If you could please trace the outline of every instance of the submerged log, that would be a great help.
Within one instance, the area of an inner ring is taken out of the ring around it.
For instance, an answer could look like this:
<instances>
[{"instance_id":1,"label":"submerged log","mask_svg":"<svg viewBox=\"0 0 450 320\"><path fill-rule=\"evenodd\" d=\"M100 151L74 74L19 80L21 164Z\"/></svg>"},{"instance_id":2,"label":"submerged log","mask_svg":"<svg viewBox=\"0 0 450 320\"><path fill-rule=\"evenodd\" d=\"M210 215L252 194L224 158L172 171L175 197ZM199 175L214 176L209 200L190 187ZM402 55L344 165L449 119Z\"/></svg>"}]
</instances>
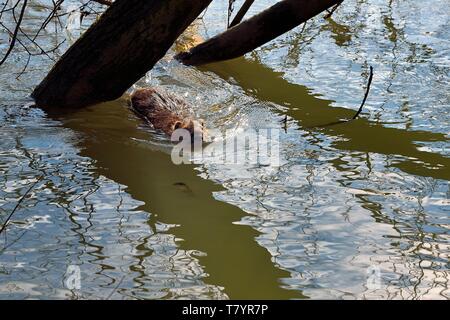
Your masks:
<instances>
[{"instance_id":1,"label":"submerged log","mask_svg":"<svg viewBox=\"0 0 450 320\"><path fill-rule=\"evenodd\" d=\"M190 65L197 65L231 59L241 56L270 41L336 4L343 0L283 0L273 6L249 19L242 22L222 33L195 47L189 51L178 54L176 58L185 64Z\"/></svg>"},{"instance_id":2,"label":"submerged log","mask_svg":"<svg viewBox=\"0 0 450 320\"><path fill-rule=\"evenodd\" d=\"M116 0L104 13L61 58L34 91L32 96L38 106L47 107L82 107L119 98L129 87L138 80L160 60L178 37L205 8L209 5L212 0L146 0Z\"/></svg>"}]
</instances>

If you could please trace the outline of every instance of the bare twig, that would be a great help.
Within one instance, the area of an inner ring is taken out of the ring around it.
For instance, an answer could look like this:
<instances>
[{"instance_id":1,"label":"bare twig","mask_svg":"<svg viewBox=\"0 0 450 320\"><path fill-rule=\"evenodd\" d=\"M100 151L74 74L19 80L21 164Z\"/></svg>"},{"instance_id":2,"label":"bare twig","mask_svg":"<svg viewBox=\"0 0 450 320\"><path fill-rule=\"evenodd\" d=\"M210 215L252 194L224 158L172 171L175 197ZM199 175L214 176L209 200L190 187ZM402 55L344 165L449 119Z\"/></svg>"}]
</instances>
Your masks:
<instances>
[{"instance_id":1,"label":"bare twig","mask_svg":"<svg viewBox=\"0 0 450 320\"><path fill-rule=\"evenodd\" d=\"M43 176L40 176L29 188L25 193L19 200L16 205L11 212L7 218L6 218L4 223L0 230L0 234L5 230L8 223L24 199L31 191L36 185L39 182L43 179Z\"/></svg>"},{"instance_id":2,"label":"bare twig","mask_svg":"<svg viewBox=\"0 0 450 320\"><path fill-rule=\"evenodd\" d=\"M312 126L313 127L317 127L321 128L328 127L341 124L348 123L357 118L361 112L365 103L366 99L367 99L371 84L373 76L373 68L374 67L370 66L370 73L366 90L363 100L360 107L355 115L350 119L344 119L335 121L328 123L325 124Z\"/></svg>"},{"instance_id":3,"label":"bare twig","mask_svg":"<svg viewBox=\"0 0 450 320\"><path fill-rule=\"evenodd\" d=\"M229 28L230 24L230 20L232 13L234 9L234 4L236 0L229 0L228 7L227 25L227 28Z\"/></svg>"},{"instance_id":4,"label":"bare twig","mask_svg":"<svg viewBox=\"0 0 450 320\"><path fill-rule=\"evenodd\" d=\"M50 13L41 25L37 32L36 33L33 38L33 40L36 40L41 31L45 29L47 25L55 15L59 9L64 0L58 0L55 5L54 5L52 10Z\"/></svg>"},{"instance_id":5,"label":"bare twig","mask_svg":"<svg viewBox=\"0 0 450 320\"><path fill-rule=\"evenodd\" d=\"M9 2L8 0L4 3L4 4L1 11L0 12L0 18L2 17L3 13L9 12L10 11L14 11L17 7L21 0L19 0L11 7L7 9L6 8Z\"/></svg>"},{"instance_id":6,"label":"bare twig","mask_svg":"<svg viewBox=\"0 0 450 320\"><path fill-rule=\"evenodd\" d=\"M287 133L287 126L288 118L286 114L285 117L280 121L283 125L283 130L284 128L285 133Z\"/></svg>"},{"instance_id":7,"label":"bare twig","mask_svg":"<svg viewBox=\"0 0 450 320\"><path fill-rule=\"evenodd\" d=\"M21 25L22 21L25 11L28 1L29 0L24 0L24 3L21 10L19 18L17 22L16 27L14 31L10 45L5 55L1 61L0 60L0 65L2 65L6 60L13 49L15 45L17 37L17 34L20 28L20 23Z\"/></svg>"},{"instance_id":8,"label":"bare twig","mask_svg":"<svg viewBox=\"0 0 450 320\"><path fill-rule=\"evenodd\" d=\"M300 32L300 35L302 35L306 27L307 22L306 20L303 24L302 28Z\"/></svg>"},{"instance_id":9,"label":"bare twig","mask_svg":"<svg viewBox=\"0 0 450 320\"><path fill-rule=\"evenodd\" d=\"M0 11L0 20L1 18L3 14L3 13L8 11L8 9L6 9L7 6L9 2L9 0L7 0L3 5L1 10Z\"/></svg>"},{"instance_id":10,"label":"bare twig","mask_svg":"<svg viewBox=\"0 0 450 320\"><path fill-rule=\"evenodd\" d=\"M355 115L354 115L352 119L356 119L358 117L362 110L369 93L370 88L373 76L373 68L374 67L370 66L370 73L366 90L363 100L359 109Z\"/></svg>"},{"instance_id":11,"label":"bare twig","mask_svg":"<svg viewBox=\"0 0 450 320\"><path fill-rule=\"evenodd\" d=\"M52 5L46 9L48 13L41 23L32 34L24 30L23 24L26 18L26 13L29 8L30 0L4 0L0 6L0 27L10 35L10 43L5 55L1 58L0 65L6 61L15 50L22 49L27 55L24 65L21 71L16 75L16 80L26 71L34 56L44 55L51 60L55 60L51 54L61 47L63 41L50 49L45 46L40 45L39 40L39 36L43 30L47 28L51 21L55 21L55 32L60 28L64 28L61 18L73 12L77 11L81 11L81 18L90 14L101 14L94 8L93 4L100 4L108 6L112 4L113 0L89 0L73 10L62 12L61 8L65 0L51 0ZM3 18L8 14L13 20L15 27L9 28Z\"/></svg>"},{"instance_id":12,"label":"bare twig","mask_svg":"<svg viewBox=\"0 0 450 320\"><path fill-rule=\"evenodd\" d=\"M26 70L28 66L32 56L44 54L52 60L55 61L49 54L49 53L53 53L60 48L61 45L65 43L66 39L65 39L62 41L53 48L49 50L45 51L40 52L42 53L36 54L31 54L27 49L28 54L27 61L23 68L16 77L16 79L19 79Z\"/></svg>"},{"instance_id":13,"label":"bare twig","mask_svg":"<svg viewBox=\"0 0 450 320\"><path fill-rule=\"evenodd\" d=\"M112 296L117 290L123 281L125 277L126 276L122 276L122 278L120 280L110 293L106 298L105 300L109 300Z\"/></svg>"},{"instance_id":14,"label":"bare twig","mask_svg":"<svg viewBox=\"0 0 450 320\"><path fill-rule=\"evenodd\" d=\"M37 43L33 40L25 33L21 30L21 32L31 43L35 45L38 50L39 48L38 52L34 52L36 53L31 52L27 45L18 38L17 37L17 41L28 54L32 56L46 55L49 59L54 60L49 54L49 53L53 53L55 51L66 41L65 39L56 46L53 48L49 50L45 50ZM13 36L13 32L4 24L0 21L0 26L6 30L10 35L11 37Z\"/></svg>"},{"instance_id":15,"label":"bare twig","mask_svg":"<svg viewBox=\"0 0 450 320\"><path fill-rule=\"evenodd\" d=\"M24 74L30 62L31 58L31 54L28 54L27 59L27 60L24 66L17 76L16 75L16 80L18 80L22 75L23 74Z\"/></svg>"},{"instance_id":16,"label":"bare twig","mask_svg":"<svg viewBox=\"0 0 450 320\"><path fill-rule=\"evenodd\" d=\"M231 24L229 24L228 28L230 28L240 23L245 15L247 13L254 1L255 0L246 0L232 21Z\"/></svg>"},{"instance_id":17,"label":"bare twig","mask_svg":"<svg viewBox=\"0 0 450 320\"><path fill-rule=\"evenodd\" d=\"M57 33L57 26L56 21L58 21L61 28L63 26L59 15L54 16L56 17L55 24L55 30ZM52 3L55 8L57 5L58 4L54 1L56 0L52 0Z\"/></svg>"},{"instance_id":18,"label":"bare twig","mask_svg":"<svg viewBox=\"0 0 450 320\"><path fill-rule=\"evenodd\" d=\"M209 6L208 6L199 17L198 19L203 19L206 14L208 10Z\"/></svg>"}]
</instances>

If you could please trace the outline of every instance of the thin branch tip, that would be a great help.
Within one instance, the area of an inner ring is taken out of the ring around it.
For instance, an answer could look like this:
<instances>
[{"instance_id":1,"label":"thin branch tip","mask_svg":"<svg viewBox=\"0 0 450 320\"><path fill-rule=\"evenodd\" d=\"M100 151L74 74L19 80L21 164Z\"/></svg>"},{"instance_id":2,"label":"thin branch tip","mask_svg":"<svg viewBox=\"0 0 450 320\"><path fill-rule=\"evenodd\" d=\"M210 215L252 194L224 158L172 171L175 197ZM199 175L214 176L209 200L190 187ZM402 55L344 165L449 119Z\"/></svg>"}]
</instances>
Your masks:
<instances>
[{"instance_id":1,"label":"thin branch tip","mask_svg":"<svg viewBox=\"0 0 450 320\"><path fill-rule=\"evenodd\" d=\"M364 105L368 96L373 77L373 68L374 67L370 66L370 73L366 90L363 100L357 112L353 117L352 120L356 119L362 111Z\"/></svg>"}]
</instances>

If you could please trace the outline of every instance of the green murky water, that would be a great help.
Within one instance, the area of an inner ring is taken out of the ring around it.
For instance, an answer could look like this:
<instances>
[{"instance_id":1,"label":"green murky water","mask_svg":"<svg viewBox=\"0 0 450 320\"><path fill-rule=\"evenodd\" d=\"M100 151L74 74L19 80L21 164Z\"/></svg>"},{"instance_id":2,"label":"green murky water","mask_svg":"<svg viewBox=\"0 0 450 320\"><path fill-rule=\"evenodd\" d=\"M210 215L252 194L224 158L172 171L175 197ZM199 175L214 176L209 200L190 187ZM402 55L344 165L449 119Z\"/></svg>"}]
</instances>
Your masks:
<instances>
[{"instance_id":1,"label":"green murky water","mask_svg":"<svg viewBox=\"0 0 450 320\"><path fill-rule=\"evenodd\" d=\"M3 221L32 183L36 183L15 213L0 241L0 298L112 298L116 299L245 298L301 299L306 298L387 298L392 299L449 298L450 208L450 167L449 30L448 0L435 1L432 8L422 1L346 1L329 21L318 17L244 57L199 68L185 67L172 60L173 49L137 86L159 85L186 97L209 127L233 130L280 128L280 167L226 165L207 158L194 165L173 165L168 141L144 125L126 108L126 98L69 114L49 115L39 109L24 107L32 89L48 71L52 61L43 57L32 59L26 72L17 80L27 56L17 50L0 69L0 217ZM196 31L205 38L225 29L226 2L214 1ZM360 105L371 64L375 72L370 94L360 120L331 125L340 119L350 119ZM33 2L23 28L31 33L46 11ZM69 266L79 266L81 288L68 290L65 275ZM41 36L42 43L52 45L69 36L64 32L54 33L50 27ZM274 1L256 1L253 13L266 7ZM7 35L0 32L0 50L7 48ZM56 53L61 55L69 41Z\"/></svg>"}]
</instances>

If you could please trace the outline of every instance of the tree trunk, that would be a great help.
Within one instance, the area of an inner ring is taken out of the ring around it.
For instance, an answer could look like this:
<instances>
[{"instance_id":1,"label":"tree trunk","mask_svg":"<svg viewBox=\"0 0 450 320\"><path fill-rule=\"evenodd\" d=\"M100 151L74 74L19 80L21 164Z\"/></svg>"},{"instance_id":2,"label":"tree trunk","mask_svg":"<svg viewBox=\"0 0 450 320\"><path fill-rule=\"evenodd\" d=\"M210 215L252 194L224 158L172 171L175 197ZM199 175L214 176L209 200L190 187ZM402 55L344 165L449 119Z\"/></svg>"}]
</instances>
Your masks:
<instances>
[{"instance_id":1,"label":"tree trunk","mask_svg":"<svg viewBox=\"0 0 450 320\"><path fill-rule=\"evenodd\" d=\"M237 25L186 52L181 53L176 56L177 59L188 65L198 65L235 58L241 56L270 41L288 31L341 1L342 0L283 0L268 9Z\"/></svg>"},{"instance_id":2,"label":"tree trunk","mask_svg":"<svg viewBox=\"0 0 450 320\"><path fill-rule=\"evenodd\" d=\"M45 78L34 91L32 95L37 105L44 107L82 107L119 98L130 86L138 80L161 59L176 39L203 10L209 5L212 0L116 0L104 13L59 60Z\"/></svg>"}]
</instances>

